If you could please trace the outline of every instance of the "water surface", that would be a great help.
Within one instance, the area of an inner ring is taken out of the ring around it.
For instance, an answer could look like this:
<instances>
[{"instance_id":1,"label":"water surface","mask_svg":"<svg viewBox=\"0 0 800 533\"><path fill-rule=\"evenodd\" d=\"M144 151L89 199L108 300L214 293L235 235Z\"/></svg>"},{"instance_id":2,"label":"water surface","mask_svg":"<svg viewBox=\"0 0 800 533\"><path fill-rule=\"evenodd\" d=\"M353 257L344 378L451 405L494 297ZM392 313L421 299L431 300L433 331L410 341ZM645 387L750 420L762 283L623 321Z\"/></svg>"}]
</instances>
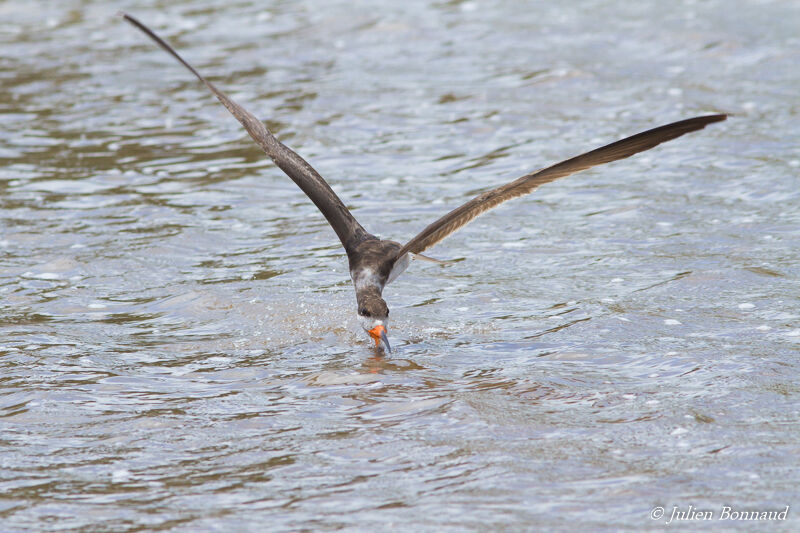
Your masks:
<instances>
[{"instance_id":1,"label":"water surface","mask_svg":"<svg viewBox=\"0 0 800 533\"><path fill-rule=\"evenodd\" d=\"M665 525L649 516L654 508L778 510L798 502L800 305L799 103L800 9L795 2L685 1L658 6L599 0L526 6L508 1L372 3L240 2L227 7L206 1L128 3L124 8L155 28L213 81L267 122L280 138L310 160L370 231L404 242L432 220L481 191L558 160L660 124L700 114L730 112L731 119L632 159L572 176L495 210L431 250L432 257L461 260L447 267L417 262L387 290L395 354L380 358L358 327L345 256L327 223L300 191L257 150L238 124L188 73L100 2L68 1L53 3L6 2L0 6L0 515L4 530L102 531L359 530L638 530ZM692 527L745 528L753 524L716 521ZM775 530L796 530L798 507Z\"/></svg>"}]
</instances>

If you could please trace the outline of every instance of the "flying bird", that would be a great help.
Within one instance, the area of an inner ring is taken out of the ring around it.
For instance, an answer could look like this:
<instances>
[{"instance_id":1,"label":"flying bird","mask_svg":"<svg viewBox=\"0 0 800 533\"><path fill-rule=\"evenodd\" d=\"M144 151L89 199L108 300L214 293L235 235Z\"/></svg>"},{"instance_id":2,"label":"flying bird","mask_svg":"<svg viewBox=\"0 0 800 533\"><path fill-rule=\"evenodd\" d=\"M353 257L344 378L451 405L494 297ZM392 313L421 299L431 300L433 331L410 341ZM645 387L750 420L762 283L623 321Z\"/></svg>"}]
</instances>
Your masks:
<instances>
[{"instance_id":1,"label":"flying bird","mask_svg":"<svg viewBox=\"0 0 800 533\"><path fill-rule=\"evenodd\" d=\"M542 185L591 167L626 158L688 133L702 129L709 124L725 120L728 115L720 114L694 117L651 129L530 173L515 180L482 193L433 222L405 244L376 237L365 230L318 172L302 157L276 139L264 123L234 101L206 79L168 44L145 25L129 14L121 13L123 18L148 36L183 65L201 82L205 85L243 126L255 142L285 174L293 180L318 208L336 233L347 254L350 274L355 288L358 315L361 326L375 342L376 347L380 348L382 343L386 350L392 352L387 335L389 309L382 295L383 288L398 277L408 267L411 256L432 260L421 254L480 215L506 201L530 193Z\"/></svg>"}]
</instances>

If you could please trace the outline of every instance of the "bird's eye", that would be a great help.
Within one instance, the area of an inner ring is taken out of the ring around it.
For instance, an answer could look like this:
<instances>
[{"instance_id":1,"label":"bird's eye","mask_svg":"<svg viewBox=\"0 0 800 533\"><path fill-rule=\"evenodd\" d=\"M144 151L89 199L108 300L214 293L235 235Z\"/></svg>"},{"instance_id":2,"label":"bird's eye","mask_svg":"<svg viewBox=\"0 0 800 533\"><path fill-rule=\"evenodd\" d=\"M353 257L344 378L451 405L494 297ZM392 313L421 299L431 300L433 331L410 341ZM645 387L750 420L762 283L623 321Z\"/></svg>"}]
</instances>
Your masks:
<instances>
[{"instance_id":1,"label":"bird's eye","mask_svg":"<svg viewBox=\"0 0 800 533\"><path fill-rule=\"evenodd\" d=\"M362 316L368 317L369 315L365 307L361 307L359 310L359 314Z\"/></svg>"}]
</instances>

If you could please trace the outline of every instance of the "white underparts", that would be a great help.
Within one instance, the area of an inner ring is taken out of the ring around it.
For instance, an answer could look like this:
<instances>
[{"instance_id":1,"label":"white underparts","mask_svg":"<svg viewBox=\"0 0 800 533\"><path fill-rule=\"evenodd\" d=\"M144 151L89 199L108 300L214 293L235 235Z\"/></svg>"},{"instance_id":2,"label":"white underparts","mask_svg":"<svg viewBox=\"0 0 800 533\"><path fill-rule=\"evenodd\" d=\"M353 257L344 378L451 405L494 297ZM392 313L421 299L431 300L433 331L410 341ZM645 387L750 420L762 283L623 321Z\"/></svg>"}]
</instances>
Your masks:
<instances>
[{"instance_id":1,"label":"white underparts","mask_svg":"<svg viewBox=\"0 0 800 533\"><path fill-rule=\"evenodd\" d=\"M367 288L377 287L382 291L384 285L376 272L370 268L361 268L356 271L351 273L352 278L357 292Z\"/></svg>"},{"instance_id":2,"label":"white underparts","mask_svg":"<svg viewBox=\"0 0 800 533\"><path fill-rule=\"evenodd\" d=\"M375 328L376 326L386 324L382 320L369 317L365 317L358 315L359 324L365 331L369 331Z\"/></svg>"},{"instance_id":3,"label":"white underparts","mask_svg":"<svg viewBox=\"0 0 800 533\"><path fill-rule=\"evenodd\" d=\"M395 262L386 282L382 283L381 277L372 268L363 267L350 273L352 278L357 292L367 288L377 287L382 291L385 286L393 281L406 270L410 262L410 254L406 254Z\"/></svg>"}]
</instances>

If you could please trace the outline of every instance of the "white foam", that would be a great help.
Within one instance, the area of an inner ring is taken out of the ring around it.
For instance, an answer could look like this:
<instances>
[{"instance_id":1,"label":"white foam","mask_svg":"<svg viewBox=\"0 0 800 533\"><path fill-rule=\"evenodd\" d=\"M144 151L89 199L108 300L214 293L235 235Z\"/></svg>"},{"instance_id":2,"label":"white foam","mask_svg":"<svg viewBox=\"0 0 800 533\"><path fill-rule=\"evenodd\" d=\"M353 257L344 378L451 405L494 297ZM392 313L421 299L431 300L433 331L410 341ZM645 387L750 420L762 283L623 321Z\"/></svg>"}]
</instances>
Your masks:
<instances>
[{"instance_id":1,"label":"white foam","mask_svg":"<svg viewBox=\"0 0 800 533\"><path fill-rule=\"evenodd\" d=\"M125 469L119 469L112 472L112 482L117 483L128 481L132 478L132 473Z\"/></svg>"},{"instance_id":2,"label":"white foam","mask_svg":"<svg viewBox=\"0 0 800 533\"><path fill-rule=\"evenodd\" d=\"M27 278L39 279L44 280L56 280L61 278L60 274L51 272L35 273L28 271L24 273L23 272L22 277Z\"/></svg>"}]
</instances>

